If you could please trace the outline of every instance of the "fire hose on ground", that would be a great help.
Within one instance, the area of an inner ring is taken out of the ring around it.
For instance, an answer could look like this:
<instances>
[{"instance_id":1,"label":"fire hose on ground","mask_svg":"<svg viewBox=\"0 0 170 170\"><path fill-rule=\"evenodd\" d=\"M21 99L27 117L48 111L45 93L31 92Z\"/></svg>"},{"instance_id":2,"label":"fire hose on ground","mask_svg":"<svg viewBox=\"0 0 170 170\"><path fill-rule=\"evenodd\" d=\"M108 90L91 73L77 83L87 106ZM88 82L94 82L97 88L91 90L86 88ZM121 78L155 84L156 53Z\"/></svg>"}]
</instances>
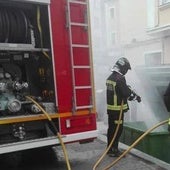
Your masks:
<instances>
[{"instance_id":1,"label":"fire hose on ground","mask_svg":"<svg viewBox=\"0 0 170 170\"><path fill-rule=\"evenodd\" d=\"M145 136L158 127L167 123L168 123L168 120L165 120L163 121L159 123L158 123L149 129L143 134L130 146L129 147L126 151L125 151L115 160L110 164L103 169L104 170L108 170L109 169L114 165L122 158L128 153L129 153L131 149L137 145Z\"/></svg>"},{"instance_id":2,"label":"fire hose on ground","mask_svg":"<svg viewBox=\"0 0 170 170\"><path fill-rule=\"evenodd\" d=\"M68 170L71 170L70 161L69 163L68 155L66 149L66 148L62 139L61 135L58 130L53 121L47 112L38 104L35 100L28 96L26 96L27 99L31 101L35 104L36 104L36 105L44 114L48 119L50 123L55 131L58 138L62 147L64 155L66 161L67 167Z\"/></svg>"},{"instance_id":3,"label":"fire hose on ground","mask_svg":"<svg viewBox=\"0 0 170 170\"><path fill-rule=\"evenodd\" d=\"M112 139L109 145L102 155L97 161L95 165L93 166L93 170L97 170L96 169L101 162L104 158L111 147L115 139L119 129L120 125L120 121L122 116L123 106L123 100L121 103L121 107L119 117L118 123L114 134Z\"/></svg>"},{"instance_id":4,"label":"fire hose on ground","mask_svg":"<svg viewBox=\"0 0 170 170\"><path fill-rule=\"evenodd\" d=\"M143 134L125 151L115 160L104 168L103 170L108 170L113 166L128 153L129 153L131 149L135 147L142 139L152 131L160 126L165 124L168 123L169 120L165 120L163 121L159 123L158 123L149 129ZM120 120L122 115L123 102L122 100L121 108L119 116L119 120L117 125L116 130L112 139L111 142L108 147L104 152L102 155L97 161L93 167L93 170L97 170L96 169L101 162L103 160L110 148L115 139L116 136L119 129L120 124Z\"/></svg>"},{"instance_id":5,"label":"fire hose on ground","mask_svg":"<svg viewBox=\"0 0 170 170\"><path fill-rule=\"evenodd\" d=\"M152 131L160 126L165 124L168 123L169 120L165 120L159 123L158 123L149 129L143 134L125 151L115 160L105 167L103 170L108 170L124 157L127 153L129 153L131 149L135 147L144 137ZM31 101L35 104L36 104L39 109L45 114L49 121L52 126L56 132L58 138L60 142L62 147L68 170L71 170L71 167L69 161L68 156L65 145L64 144L60 134L54 123L49 115L35 100L28 96L26 96L27 99ZM119 129L121 117L122 115L123 101L121 104L121 108L119 116L119 119L116 130L113 137L111 142L100 158L97 161L93 167L93 170L97 170L96 169L101 162L104 158L111 147L113 142L114 142L116 136Z\"/></svg>"}]
</instances>

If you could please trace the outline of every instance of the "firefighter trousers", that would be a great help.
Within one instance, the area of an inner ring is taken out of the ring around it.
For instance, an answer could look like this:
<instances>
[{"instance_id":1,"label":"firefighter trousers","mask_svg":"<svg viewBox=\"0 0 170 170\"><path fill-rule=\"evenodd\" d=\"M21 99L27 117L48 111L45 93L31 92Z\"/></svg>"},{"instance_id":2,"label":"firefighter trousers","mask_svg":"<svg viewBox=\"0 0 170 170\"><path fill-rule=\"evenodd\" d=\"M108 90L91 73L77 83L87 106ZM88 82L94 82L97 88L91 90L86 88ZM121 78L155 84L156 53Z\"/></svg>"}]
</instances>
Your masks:
<instances>
[{"instance_id":1,"label":"firefighter trousers","mask_svg":"<svg viewBox=\"0 0 170 170\"><path fill-rule=\"evenodd\" d=\"M111 112L113 113L108 113L108 123L107 138L107 145L108 147L111 142L115 133L118 123L120 112ZM122 113L122 115L120 123L118 132L114 141L110 149L118 149L118 146L119 140L123 130L123 123L124 117L124 113Z\"/></svg>"}]
</instances>

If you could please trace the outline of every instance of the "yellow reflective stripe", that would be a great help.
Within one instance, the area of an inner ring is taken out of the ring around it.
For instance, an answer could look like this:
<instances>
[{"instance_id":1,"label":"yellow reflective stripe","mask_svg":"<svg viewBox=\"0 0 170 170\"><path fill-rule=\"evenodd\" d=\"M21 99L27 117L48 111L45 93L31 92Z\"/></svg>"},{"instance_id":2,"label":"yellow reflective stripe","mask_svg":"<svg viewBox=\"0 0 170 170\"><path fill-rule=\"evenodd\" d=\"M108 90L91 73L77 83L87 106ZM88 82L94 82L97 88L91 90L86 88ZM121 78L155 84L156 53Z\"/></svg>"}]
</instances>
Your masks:
<instances>
[{"instance_id":1,"label":"yellow reflective stripe","mask_svg":"<svg viewBox=\"0 0 170 170\"><path fill-rule=\"evenodd\" d=\"M118 105L117 97L116 90L115 86L116 88L116 82L110 80L106 80L108 81L105 83L110 84L113 86L114 95L113 98L114 104L112 105L107 105L107 109L110 110L117 111L121 110L121 105ZM124 104L122 109L124 109L122 110L128 109L128 105L126 104Z\"/></svg>"},{"instance_id":2,"label":"yellow reflective stripe","mask_svg":"<svg viewBox=\"0 0 170 170\"><path fill-rule=\"evenodd\" d=\"M115 86L116 88L116 82L110 80L106 80L108 81L105 83L110 84L113 86L114 96L113 95L114 106L117 106L117 96Z\"/></svg>"},{"instance_id":3,"label":"yellow reflective stripe","mask_svg":"<svg viewBox=\"0 0 170 170\"><path fill-rule=\"evenodd\" d=\"M118 106L112 105L107 105L107 109L110 110L116 110L117 111L121 109L121 106L119 104ZM128 105L126 104L123 105L123 110L127 109L128 107Z\"/></svg>"},{"instance_id":4,"label":"yellow reflective stripe","mask_svg":"<svg viewBox=\"0 0 170 170\"><path fill-rule=\"evenodd\" d=\"M170 124L170 118L168 124L169 126Z\"/></svg>"},{"instance_id":5,"label":"yellow reflective stripe","mask_svg":"<svg viewBox=\"0 0 170 170\"><path fill-rule=\"evenodd\" d=\"M117 96L118 95L114 94L114 106L117 106Z\"/></svg>"},{"instance_id":6,"label":"yellow reflective stripe","mask_svg":"<svg viewBox=\"0 0 170 170\"><path fill-rule=\"evenodd\" d=\"M106 83L111 84L114 86L116 86L116 82L109 80L107 80Z\"/></svg>"},{"instance_id":7,"label":"yellow reflective stripe","mask_svg":"<svg viewBox=\"0 0 170 170\"><path fill-rule=\"evenodd\" d=\"M115 120L114 123L117 124L122 124L124 122L122 120L118 121L120 120Z\"/></svg>"}]
</instances>

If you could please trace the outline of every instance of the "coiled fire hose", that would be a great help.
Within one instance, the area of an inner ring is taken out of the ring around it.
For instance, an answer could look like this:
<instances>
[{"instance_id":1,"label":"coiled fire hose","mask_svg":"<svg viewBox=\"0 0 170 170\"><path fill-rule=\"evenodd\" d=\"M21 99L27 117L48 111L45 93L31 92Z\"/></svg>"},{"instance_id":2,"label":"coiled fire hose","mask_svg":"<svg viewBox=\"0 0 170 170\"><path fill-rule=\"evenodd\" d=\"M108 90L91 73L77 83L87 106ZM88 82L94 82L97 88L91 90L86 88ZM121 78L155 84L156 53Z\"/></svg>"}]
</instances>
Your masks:
<instances>
[{"instance_id":1,"label":"coiled fire hose","mask_svg":"<svg viewBox=\"0 0 170 170\"><path fill-rule=\"evenodd\" d=\"M96 170L97 167L104 158L111 147L115 139L119 129L120 125L120 121L122 116L123 108L123 100L121 103L121 107L119 117L118 123L113 137L109 145L102 155L97 161L93 167L93 170Z\"/></svg>"},{"instance_id":2,"label":"coiled fire hose","mask_svg":"<svg viewBox=\"0 0 170 170\"><path fill-rule=\"evenodd\" d=\"M109 169L114 165L122 158L129 152L130 152L130 150L140 142L145 136L158 127L167 123L168 123L168 120L165 120L155 125L149 129L135 141L129 148L125 151L115 160L110 164L103 169L104 170L108 170Z\"/></svg>"},{"instance_id":3,"label":"coiled fire hose","mask_svg":"<svg viewBox=\"0 0 170 170\"><path fill-rule=\"evenodd\" d=\"M36 104L36 105L44 114L48 119L50 123L54 129L56 133L62 147L64 155L66 161L67 167L68 170L71 170L71 167L69 161L68 156L65 145L64 144L61 136L57 128L49 115L36 101L29 96L26 96L27 99L31 101L35 104Z\"/></svg>"}]
</instances>

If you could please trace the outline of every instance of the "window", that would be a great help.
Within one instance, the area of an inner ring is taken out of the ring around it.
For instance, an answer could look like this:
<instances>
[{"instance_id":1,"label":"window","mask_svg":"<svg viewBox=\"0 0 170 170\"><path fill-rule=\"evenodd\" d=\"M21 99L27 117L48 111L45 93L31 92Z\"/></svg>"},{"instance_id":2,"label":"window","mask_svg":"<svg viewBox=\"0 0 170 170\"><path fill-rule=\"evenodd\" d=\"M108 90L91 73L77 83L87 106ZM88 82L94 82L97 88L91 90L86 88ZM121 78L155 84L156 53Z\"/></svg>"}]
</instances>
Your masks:
<instances>
[{"instance_id":1,"label":"window","mask_svg":"<svg viewBox=\"0 0 170 170\"><path fill-rule=\"evenodd\" d=\"M145 53L145 64L148 66L156 66L161 65L161 55L162 55L161 51L154 51L156 52L151 52Z\"/></svg>"},{"instance_id":2,"label":"window","mask_svg":"<svg viewBox=\"0 0 170 170\"><path fill-rule=\"evenodd\" d=\"M170 2L170 0L159 0L159 4L162 5L166 4Z\"/></svg>"}]
</instances>

